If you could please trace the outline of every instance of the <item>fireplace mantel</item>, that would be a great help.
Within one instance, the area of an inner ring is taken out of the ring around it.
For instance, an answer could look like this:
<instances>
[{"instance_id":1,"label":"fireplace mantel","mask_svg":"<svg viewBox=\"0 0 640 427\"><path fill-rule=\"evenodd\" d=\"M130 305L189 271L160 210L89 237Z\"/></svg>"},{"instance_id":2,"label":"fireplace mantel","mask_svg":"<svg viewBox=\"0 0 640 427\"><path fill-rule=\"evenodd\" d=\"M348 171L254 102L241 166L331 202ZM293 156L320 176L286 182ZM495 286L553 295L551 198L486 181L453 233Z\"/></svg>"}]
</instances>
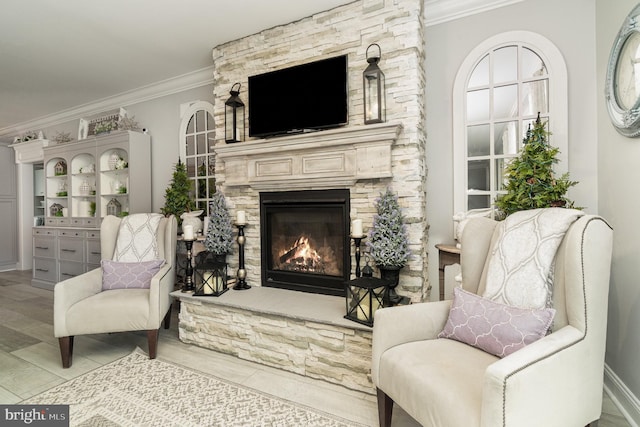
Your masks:
<instances>
[{"instance_id":1,"label":"fireplace mantel","mask_svg":"<svg viewBox=\"0 0 640 427\"><path fill-rule=\"evenodd\" d=\"M224 162L225 176L223 184L227 186L249 186L257 190L272 190L310 188L334 188L351 186L360 180L391 177L391 147L398 137L402 128L401 124L384 123L373 125L335 129L317 132L299 134L270 139L263 139L215 147L217 158Z\"/></svg>"}]
</instances>

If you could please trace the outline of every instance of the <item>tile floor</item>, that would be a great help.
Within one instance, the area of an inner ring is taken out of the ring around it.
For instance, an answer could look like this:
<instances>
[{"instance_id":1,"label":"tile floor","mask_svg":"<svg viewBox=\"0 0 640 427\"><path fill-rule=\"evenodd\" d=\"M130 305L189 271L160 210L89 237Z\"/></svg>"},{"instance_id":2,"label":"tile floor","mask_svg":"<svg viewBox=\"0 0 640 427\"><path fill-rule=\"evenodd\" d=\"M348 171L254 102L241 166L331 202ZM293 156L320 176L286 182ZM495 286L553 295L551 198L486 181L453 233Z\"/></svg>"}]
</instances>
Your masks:
<instances>
[{"instance_id":1,"label":"tile floor","mask_svg":"<svg viewBox=\"0 0 640 427\"><path fill-rule=\"evenodd\" d=\"M31 271L0 273L0 403L15 403L128 354L137 346L146 351L146 333L126 333L85 336L75 338L73 366L66 370L62 370L57 341L53 336L52 315L53 292L30 286ZM322 410L366 425L377 426L377 411L374 396L353 391L331 384L234 358L220 353L181 343L177 337L177 313L174 312L170 330L161 330L158 352L159 357L193 368L209 372L219 377ZM626 427L630 426L605 393L602 416L598 427ZM418 427L417 422L410 417L396 404L392 426Z\"/></svg>"}]
</instances>

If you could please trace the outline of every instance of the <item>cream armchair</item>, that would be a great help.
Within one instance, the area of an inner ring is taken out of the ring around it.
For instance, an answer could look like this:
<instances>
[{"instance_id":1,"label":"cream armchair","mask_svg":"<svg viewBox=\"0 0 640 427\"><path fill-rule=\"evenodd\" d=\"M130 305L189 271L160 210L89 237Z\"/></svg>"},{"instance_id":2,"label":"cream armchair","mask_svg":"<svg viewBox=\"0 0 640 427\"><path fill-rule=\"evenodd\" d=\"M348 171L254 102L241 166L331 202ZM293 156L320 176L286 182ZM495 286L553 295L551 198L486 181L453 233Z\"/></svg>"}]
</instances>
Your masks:
<instances>
[{"instance_id":1,"label":"cream armchair","mask_svg":"<svg viewBox=\"0 0 640 427\"><path fill-rule=\"evenodd\" d=\"M56 284L54 291L54 334L59 340L63 368L71 367L74 336L79 335L142 330L146 330L147 334L150 359L156 358L157 342L160 325L164 321L165 329L169 329L171 301L170 293L173 289L175 280L175 258L177 227L177 220L173 216L160 219L157 232L157 247L160 257L166 262L151 279L150 289L115 289L102 291L102 268L98 268ZM113 259L121 219L108 215L102 221L100 234L102 260L109 260Z\"/></svg>"},{"instance_id":2,"label":"cream armchair","mask_svg":"<svg viewBox=\"0 0 640 427\"><path fill-rule=\"evenodd\" d=\"M573 223L564 237L555 258L555 272L553 300L556 311L552 333L501 359L476 348L453 340L436 338L447 322L451 300L380 309L376 312L373 334L372 377L377 390L380 426L390 426L394 401L423 426L444 427L521 427L584 426L598 419L601 413L610 264L612 249L612 230L604 220L597 216L585 215ZM486 277L486 262L496 222L485 218L471 219L463 231L461 260L463 288L474 293L483 288Z\"/></svg>"}]
</instances>

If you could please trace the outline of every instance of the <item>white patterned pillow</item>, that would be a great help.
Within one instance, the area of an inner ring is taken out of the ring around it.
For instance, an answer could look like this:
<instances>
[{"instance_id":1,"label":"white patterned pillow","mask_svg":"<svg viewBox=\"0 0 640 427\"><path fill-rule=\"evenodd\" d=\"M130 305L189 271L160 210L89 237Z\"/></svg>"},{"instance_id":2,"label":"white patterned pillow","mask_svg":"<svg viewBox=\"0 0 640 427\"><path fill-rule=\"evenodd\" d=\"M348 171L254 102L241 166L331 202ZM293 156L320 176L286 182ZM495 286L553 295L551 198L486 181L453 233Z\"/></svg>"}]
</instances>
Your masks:
<instances>
[{"instance_id":1,"label":"white patterned pillow","mask_svg":"<svg viewBox=\"0 0 640 427\"><path fill-rule=\"evenodd\" d=\"M114 257L113 261L126 262L138 262L155 260L160 258L157 240L158 228L163 215L156 213L144 213L142 214L134 214L124 217L120 224L118 232Z\"/></svg>"},{"instance_id":2,"label":"white patterned pillow","mask_svg":"<svg viewBox=\"0 0 640 427\"><path fill-rule=\"evenodd\" d=\"M455 287L452 304L444 330L439 334L437 338L450 338L468 344L499 357L504 357L545 336L555 314L555 309L549 308L539 309L521 309L497 303L464 290L459 287Z\"/></svg>"},{"instance_id":3,"label":"white patterned pillow","mask_svg":"<svg viewBox=\"0 0 640 427\"><path fill-rule=\"evenodd\" d=\"M482 296L497 302L520 308L544 308L550 300L551 291L549 285L556 253L566 232L573 222L585 213L577 210L561 208L546 208L521 211L512 214L495 227L494 245L491 249L487 270L486 286Z\"/></svg>"}]
</instances>

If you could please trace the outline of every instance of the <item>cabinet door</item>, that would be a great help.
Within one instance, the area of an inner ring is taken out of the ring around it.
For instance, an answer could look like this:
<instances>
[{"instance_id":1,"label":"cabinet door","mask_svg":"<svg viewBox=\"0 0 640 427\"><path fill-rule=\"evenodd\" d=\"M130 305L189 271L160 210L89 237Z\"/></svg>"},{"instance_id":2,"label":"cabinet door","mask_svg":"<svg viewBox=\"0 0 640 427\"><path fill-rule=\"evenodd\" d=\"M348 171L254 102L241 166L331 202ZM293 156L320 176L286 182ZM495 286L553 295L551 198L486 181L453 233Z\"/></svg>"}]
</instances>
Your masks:
<instances>
[{"instance_id":1,"label":"cabinet door","mask_svg":"<svg viewBox=\"0 0 640 427\"><path fill-rule=\"evenodd\" d=\"M17 201L14 199L4 199L0 198L0 217L2 220L2 225L0 228L0 253L0 268L5 269L15 269L18 260L17 229Z\"/></svg>"}]
</instances>

